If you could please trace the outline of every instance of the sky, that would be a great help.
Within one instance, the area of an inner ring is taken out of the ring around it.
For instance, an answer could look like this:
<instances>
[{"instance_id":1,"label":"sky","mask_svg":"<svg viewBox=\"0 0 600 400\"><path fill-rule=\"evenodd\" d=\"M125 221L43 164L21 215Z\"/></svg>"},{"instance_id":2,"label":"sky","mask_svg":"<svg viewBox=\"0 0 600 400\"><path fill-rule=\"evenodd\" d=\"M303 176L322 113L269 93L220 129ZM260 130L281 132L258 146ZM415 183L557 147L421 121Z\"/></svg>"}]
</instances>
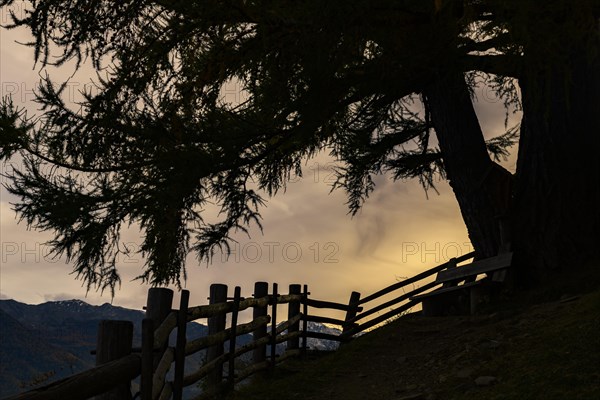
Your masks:
<instances>
[{"instance_id":1,"label":"sky","mask_svg":"<svg viewBox=\"0 0 600 400\"><path fill-rule=\"evenodd\" d=\"M363 297L382 288L472 250L457 203L448 184L442 181L437 183L438 194L430 190L427 197L417 180L393 182L388 176L378 176L376 189L358 215L351 217L348 213L345 193L339 190L329 193L332 180L332 160L324 153L306 161L303 178L290 183L286 191L269 200L262 212L264 232L254 227L249 237L240 235L229 259L217 255L212 264L199 264L192 253L188 258L186 265L188 277L184 287L190 291L190 305L206 304L210 283L225 283L231 288L241 286L243 296L251 296L255 281L278 283L282 293L292 283L308 284L312 298L347 303L352 291L362 292ZM18 200L1 187L0 192L0 299L9 298L31 304L60 300L79 299L95 305L107 303L140 310L145 303L149 286L134 278L142 273L143 259L134 254L118 260L122 284L112 299L110 292L87 291L85 285L71 274L72 266L63 259L53 259L48 255L50 248L44 243L52 237L51 232L38 232L19 222L11 204ZM36 105L32 103L33 91L39 79L39 66L33 66L33 50L16 42L28 42L27 31L0 29L0 72L1 96L10 95L17 106L26 108L30 114L36 114ZM482 86L476 90L475 107L486 138L504 133L504 108L488 87ZM74 101L82 100L77 91L88 84L90 73L84 70L70 79L69 100ZM122 239L130 250L136 250L141 243L139 231L128 230ZM55 80L62 80L74 73L71 65L48 71ZM233 85L225 89L224 94L235 100L244 95ZM16 158L0 166L1 173L19 165ZM515 157L511 156L502 166L515 172ZM6 11L0 12L0 24L8 23ZM519 120L520 114L511 116L510 126Z\"/></svg>"}]
</instances>

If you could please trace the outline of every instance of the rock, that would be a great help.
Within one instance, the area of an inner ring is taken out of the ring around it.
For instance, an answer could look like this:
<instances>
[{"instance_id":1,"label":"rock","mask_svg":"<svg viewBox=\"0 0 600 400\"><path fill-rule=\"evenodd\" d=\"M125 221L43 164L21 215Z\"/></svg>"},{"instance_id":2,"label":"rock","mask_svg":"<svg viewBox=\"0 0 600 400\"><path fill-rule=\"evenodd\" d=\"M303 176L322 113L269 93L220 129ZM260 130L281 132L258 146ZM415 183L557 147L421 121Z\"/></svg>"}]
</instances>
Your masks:
<instances>
[{"instance_id":1,"label":"rock","mask_svg":"<svg viewBox=\"0 0 600 400\"><path fill-rule=\"evenodd\" d=\"M574 301L579 299L579 296L574 296L562 295L559 301L561 303L565 303Z\"/></svg>"},{"instance_id":2,"label":"rock","mask_svg":"<svg viewBox=\"0 0 600 400\"><path fill-rule=\"evenodd\" d=\"M406 362L407 358L407 357L402 356L404 357L399 357L394 360L399 364L402 364Z\"/></svg>"},{"instance_id":3,"label":"rock","mask_svg":"<svg viewBox=\"0 0 600 400\"><path fill-rule=\"evenodd\" d=\"M464 379L466 378L470 378L473 374L474 371L470 368L464 368L454 373L455 377Z\"/></svg>"},{"instance_id":4,"label":"rock","mask_svg":"<svg viewBox=\"0 0 600 400\"><path fill-rule=\"evenodd\" d=\"M449 359L449 361L452 365L453 364L457 361L462 357L465 355L465 351L463 351L461 352L456 354Z\"/></svg>"},{"instance_id":5,"label":"rock","mask_svg":"<svg viewBox=\"0 0 600 400\"><path fill-rule=\"evenodd\" d=\"M478 386L489 386L497 382L497 378L493 376L481 376L475 379L475 384Z\"/></svg>"},{"instance_id":6,"label":"rock","mask_svg":"<svg viewBox=\"0 0 600 400\"><path fill-rule=\"evenodd\" d=\"M430 356L428 356L428 357L424 363L423 365L426 366L431 366L435 364L436 363L436 359Z\"/></svg>"}]
</instances>

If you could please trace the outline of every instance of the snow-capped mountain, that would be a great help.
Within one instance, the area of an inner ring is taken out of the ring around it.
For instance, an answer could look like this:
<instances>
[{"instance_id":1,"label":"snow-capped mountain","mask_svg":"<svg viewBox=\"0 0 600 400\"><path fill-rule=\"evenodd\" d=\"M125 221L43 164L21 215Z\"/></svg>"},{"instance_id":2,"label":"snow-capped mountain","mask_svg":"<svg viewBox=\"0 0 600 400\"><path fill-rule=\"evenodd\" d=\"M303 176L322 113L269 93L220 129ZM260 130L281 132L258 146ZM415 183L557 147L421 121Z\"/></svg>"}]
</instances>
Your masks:
<instances>
[{"instance_id":1,"label":"snow-capped mountain","mask_svg":"<svg viewBox=\"0 0 600 400\"><path fill-rule=\"evenodd\" d=\"M335 350L339 347L339 342L320 339L312 338L307 339L307 345L309 349L319 350L324 351L330 351ZM334 335L338 335L342 332L340 329L332 327L319 323L312 322L308 322L307 327L308 331L323 333Z\"/></svg>"}]
</instances>

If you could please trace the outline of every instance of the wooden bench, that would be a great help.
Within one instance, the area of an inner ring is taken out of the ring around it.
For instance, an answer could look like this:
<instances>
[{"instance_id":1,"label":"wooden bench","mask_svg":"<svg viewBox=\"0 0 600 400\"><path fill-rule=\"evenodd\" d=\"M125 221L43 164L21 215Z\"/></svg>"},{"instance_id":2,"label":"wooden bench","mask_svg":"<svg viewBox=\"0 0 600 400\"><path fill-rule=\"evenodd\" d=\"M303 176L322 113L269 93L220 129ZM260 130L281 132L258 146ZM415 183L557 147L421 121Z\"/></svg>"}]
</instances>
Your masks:
<instances>
[{"instance_id":1,"label":"wooden bench","mask_svg":"<svg viewBox=\"0 0 600 400\"><path fill-rule=\"evenodd\" d=\"M430 292L412 297L411 300L422 301L423 315L428 316L459 315L473 314L477 308L490 294L492 287L501 283L505 280L506 272L512 261L512 252L505 252L494 257L476 261L466 265L456 266L456 262L450 262L448 268L438 273L435 282L442 285L442 287ZM487 274L486 278L477 280L478 275Z\"/></svg>"}]
</instances>

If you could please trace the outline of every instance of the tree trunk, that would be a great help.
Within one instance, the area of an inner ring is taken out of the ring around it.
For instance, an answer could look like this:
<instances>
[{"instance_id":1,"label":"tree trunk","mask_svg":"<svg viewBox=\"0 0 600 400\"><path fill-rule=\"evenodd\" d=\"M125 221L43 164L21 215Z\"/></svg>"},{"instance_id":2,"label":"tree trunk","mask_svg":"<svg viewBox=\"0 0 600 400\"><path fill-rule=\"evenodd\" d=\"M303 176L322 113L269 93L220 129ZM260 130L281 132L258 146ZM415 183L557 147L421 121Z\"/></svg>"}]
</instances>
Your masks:
<instances>
[{"instance_id":1,"label":"tree trunk","mask_svg":"<svg viewBox=\"0 0 600 400\"><path fill-rule=\"evenodd\" d=\"M463 75L457 72L447 74L431 84L425 91L426 102L437 136L442 154L447 177L457 199L469 236L478 258L494 256L498 252L500 241L498 218L505 217L509 209L512 175L490 159L481 129L471 101Z\"/></svg>"},{"instance_id":2,"label":"tree trunk","mask_svg":"<svg viewBox=\"0 0 600 400\"><path fill-rule=\"evenodd\" d=\"M557 24L553 27L559 32L560 41L553 41L554 56L549 57L542 54L534 47L525 50L527 67L520 81L524 111L517 168L515 215L514 221L516 236L515 247L520 257L520 263L527 273L522 278L536 281L543 280L552 270L575 269L592 257L600 238L600 158L598 154L600 147L600 49L597 29L595 34L588 35L583 32L573 32L573 25ZM595 17L590 13L590 21L581 20L578 26L589 28L595 24Z\"/></svg>"}]
</instances>

